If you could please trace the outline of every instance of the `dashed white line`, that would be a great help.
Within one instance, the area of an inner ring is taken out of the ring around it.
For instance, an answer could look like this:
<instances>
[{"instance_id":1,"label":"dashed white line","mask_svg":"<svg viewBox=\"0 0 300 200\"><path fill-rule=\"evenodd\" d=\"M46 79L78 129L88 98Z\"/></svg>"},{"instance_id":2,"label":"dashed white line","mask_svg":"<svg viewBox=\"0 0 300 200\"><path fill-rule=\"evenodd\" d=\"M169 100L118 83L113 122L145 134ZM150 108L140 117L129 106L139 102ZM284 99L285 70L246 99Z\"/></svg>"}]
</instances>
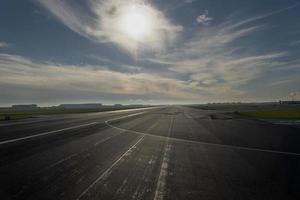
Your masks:
<instances>
[{"instance_id":1,"label":"dashed white line","mask_svg":"<svg viewBox=\"0 0 300 200\"><path fill-rule=\"evenodd\" d=\"M93 125L98 124L98 122L94 122L90 123L81 125L75 126L70 127L57 130L51 131L46 132L33 135L22 137L14 139L4 140L6 141L0 141L0 145L7 144L11 143L25 140L39 137L51 134L60 132L70 130L79 128Z\"/></svg>"}]
</instances>

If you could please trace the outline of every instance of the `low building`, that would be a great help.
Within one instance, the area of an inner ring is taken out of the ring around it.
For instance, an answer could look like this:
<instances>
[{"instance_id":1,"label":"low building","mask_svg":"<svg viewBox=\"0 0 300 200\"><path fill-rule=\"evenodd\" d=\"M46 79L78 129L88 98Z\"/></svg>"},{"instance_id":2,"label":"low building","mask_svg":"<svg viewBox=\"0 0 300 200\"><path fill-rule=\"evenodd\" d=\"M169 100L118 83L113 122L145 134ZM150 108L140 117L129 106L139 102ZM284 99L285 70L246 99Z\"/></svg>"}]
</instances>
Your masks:
<instances>
[{"instance_id":1,"label":"low building","mask_svg":"<svg viewBox=\"0 0 300 200\"><path fill-rule=\"evenodd\" d=\"M21 104L19 105L12 105L12 108L15 109L33 109L39 107L35 104Z\"/></svg>"},{"instance_id":2,"label":"low building","mask_svg":"<svg viewBox=\"0 0 300 200\"><path fill-rule=\"evenodd\" d=\"M96 109L101 108L104 106L100 103L87 103L85 104L63 104L59 105L60 108L71 109Z\"/></svg>"}]
</instances>

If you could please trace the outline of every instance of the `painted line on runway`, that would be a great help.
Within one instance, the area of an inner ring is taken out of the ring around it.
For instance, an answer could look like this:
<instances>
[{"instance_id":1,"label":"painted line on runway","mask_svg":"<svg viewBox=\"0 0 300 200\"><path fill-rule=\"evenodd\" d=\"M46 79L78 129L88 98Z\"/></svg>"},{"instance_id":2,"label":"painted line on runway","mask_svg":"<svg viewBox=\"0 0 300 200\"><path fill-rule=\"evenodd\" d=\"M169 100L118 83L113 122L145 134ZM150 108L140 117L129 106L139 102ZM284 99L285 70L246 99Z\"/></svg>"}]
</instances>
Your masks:
<instances>
[{"instance_id":1,"label":"painted line on runway","mask_svg":"<svg viewBox=\"0 0 300 200\"><path fill-rule=\"evenodd\" d=\"M247 147L231 145L223 144L219 144L210 142L206 142L196 141L186 139L172 138L170 136L169 140L176 142L182 142L186 143L199 144L209 146L213 146L217 147L235 149L239 150L254 151L267 153L271 153L285 155L300 156L300 153L288 152L280 151L276 150L260 149L262 148ZM167 139L169 137L163 136L161 136L149 133L137 131L132 130L118 127L111 124L109 123L116 120L113 119L111 120L109 120L105 121L105 124L110 127L116 129L125 131L138 134L154 137L163 139Z\"/></svg>"},{"instance_id":2,"label":"painted line on runway","mask_svg":"<svg viewBox=\"0 0 300 200\"><path fill-rule=\"evenodd\" d=\"M20 141L29 139L37 137L39 137L51 134L68 130L70 130L83 127L92 125L97 124L99 123L97 122L92 122L92 123L80 125L66 128L58 130L46 132L33 135L23 137L19 138L6 140L4 141L0 141L0 145L7 144ZM117 120L134 116L143 114L146 112L138 112L140 113L135 113L124 116L117 118L113 119L116 120Z\"/></svg>"},{"instance_id":3,"label":"painted line on runway","mask_svg":"<svg viewBox=\"0 0 300 200\"><path fill-rule=\"evenodd\" d=\"M82 192L76 200L80 200L82 197L88 193L90 189L94 187L100 180L104 178L111 172L112 168L114 168L128 153L134 148L144 139L145 135L144 135L135 143L124 153L108 168L91 184Z\"/></svg>"},{"instance_id":4,"label":"painted line on runway","mask_svg":"<svg viewBox=\"0 0 300 200\"><path fill-rule=\"evenodd\" d=\"M168 136L164 146L163 157L162 163L161 164L160 171L156 187L155 194L153 200L163 200L165 195L166 182L167 174L168 174L169 162L172 145L169 144L169 141L173 126L174 122L174 116L172 116L170 125L168 131Z\"/></svg>"},{"instance_id":5,"label":"painted line on runway","mask_svg":"<svg viewBox=\"0 0 300 200\"><path fill-rule=\"evenodd\" d=\"M135 113L120 117L109 120L105 120L108 121L114 121L126 118L135 116L140 115L146 113L144 112L138 112L140 113Z\"/></svg>"},{"instance_id":6,"label":"painted line on runway","mask_svg":"<svg viewBox=\"0 0 300 200\"><path fill-rule=\"evenodd\" d=\"M75 129L89 126L94 125L99 123L97 122L91 122L93 123L84 124L76 126L74 126L70 127L57 130L51 131L46 132L33 135L23 137L19 138L6 140L4 141L0 141L0 145L12 143L16 142L30 139L39 137L51 134Z\"/></svg>"},{"instance_id":7,"label":"painted line on runway","mask_svg":"<svg viewBox=\"0 0 300 200\"><path fill-rule=\"evenodd\" d=\"M82 192L76 200L80 200L82 197L88 193L90 189L91 189L100 181L104 178L108 176L111 171L126 155L141 142L144 138L146 134L139 134L143 136L134 144L124 153L108 168L93 182ZM115 121L126 118L143 114L146 112L138 112L140 113L135 113L128 115L112 119L108 120L105 121L105 125L106 124L110 127L108 122L111 121ZM127 130L123 129L116 129L121 131L121 133L123 132L127 132ZM153 124L149 129L153 128L156 124ZM112 126L111 128L113 128Z\"/></svg>"},{"instance_id":8,"label":"painted line on runway","mask_svg":"<svg viewBox=\"0 0 300 200\"><path fill-rule=\"evenodd\" d=\"M88 113L72 113L71 115L79 115L83 114L88 116L91 115L101 115L119 113L123 113L128 112L128 113L136 111L140 111L144 110L146 111L160 108L164 108L165 106L164 107L160 106L153 106L155 107L137 108L127 109L108 111L104 111ZM42 118L44 119L39 119L32 121L25 121L29 119L26 119L23 121L14 122L0 123L0 127L12 126L17 125L24 125L42 122L44 122L54 121L60 118L52 118L48 119ZM71 114L61 114L63 115L69 115ZM56 114L59 115L61 115L60 114Z\"/></svg>"}]
</instances>

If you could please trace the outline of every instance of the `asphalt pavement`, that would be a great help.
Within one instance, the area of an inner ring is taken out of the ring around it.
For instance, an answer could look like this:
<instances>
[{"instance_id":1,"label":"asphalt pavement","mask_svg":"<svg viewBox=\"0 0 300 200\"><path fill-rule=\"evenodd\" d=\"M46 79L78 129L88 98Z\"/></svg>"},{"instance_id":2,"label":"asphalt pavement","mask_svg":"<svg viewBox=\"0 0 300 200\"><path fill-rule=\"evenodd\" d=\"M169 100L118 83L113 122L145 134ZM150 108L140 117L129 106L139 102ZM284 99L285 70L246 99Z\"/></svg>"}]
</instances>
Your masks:
<instances>
[{"instance_id":1,"label":"asphalt pavement","mask_svg":"<svg viewBox=\"0 0 300 200\"><path fill-rule=\"evenodd\" d=\"M215 111L203 110L180 106L166 106L154 108L87 114L62 115L0 123L0 200L21 199L40 200L55 199L73 200L94 199L109 200L114 199L127 200L131 199L148 200L188 200L192 199L219 200L253 200L300 199L300 132L299 128L242 118L231 114Z\"/></svg>"}]
</instances>

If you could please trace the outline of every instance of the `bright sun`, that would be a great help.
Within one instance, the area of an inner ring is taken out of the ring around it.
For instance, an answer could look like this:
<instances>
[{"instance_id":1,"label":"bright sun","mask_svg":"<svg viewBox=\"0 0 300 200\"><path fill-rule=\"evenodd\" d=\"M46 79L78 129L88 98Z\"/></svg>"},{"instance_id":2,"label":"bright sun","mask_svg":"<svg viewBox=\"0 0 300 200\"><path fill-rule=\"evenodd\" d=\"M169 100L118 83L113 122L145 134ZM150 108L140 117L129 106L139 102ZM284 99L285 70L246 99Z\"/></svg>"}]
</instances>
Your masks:
<instances>
[{"instance_id":1,"label":"bright sun","mask_svg":"<svg viewBox=\"0 0 300 200\"><path fill-rule=\"evenodd\" d=\"M140 6L131 6L126 12L122 14L120 23L122 32L128 36L129 37L135 40L141 40L149 34L150 34L152 27L151 23L151 19L147 14L146 12L143 12L144 7Z\"/></svg>"}]
</instances>

